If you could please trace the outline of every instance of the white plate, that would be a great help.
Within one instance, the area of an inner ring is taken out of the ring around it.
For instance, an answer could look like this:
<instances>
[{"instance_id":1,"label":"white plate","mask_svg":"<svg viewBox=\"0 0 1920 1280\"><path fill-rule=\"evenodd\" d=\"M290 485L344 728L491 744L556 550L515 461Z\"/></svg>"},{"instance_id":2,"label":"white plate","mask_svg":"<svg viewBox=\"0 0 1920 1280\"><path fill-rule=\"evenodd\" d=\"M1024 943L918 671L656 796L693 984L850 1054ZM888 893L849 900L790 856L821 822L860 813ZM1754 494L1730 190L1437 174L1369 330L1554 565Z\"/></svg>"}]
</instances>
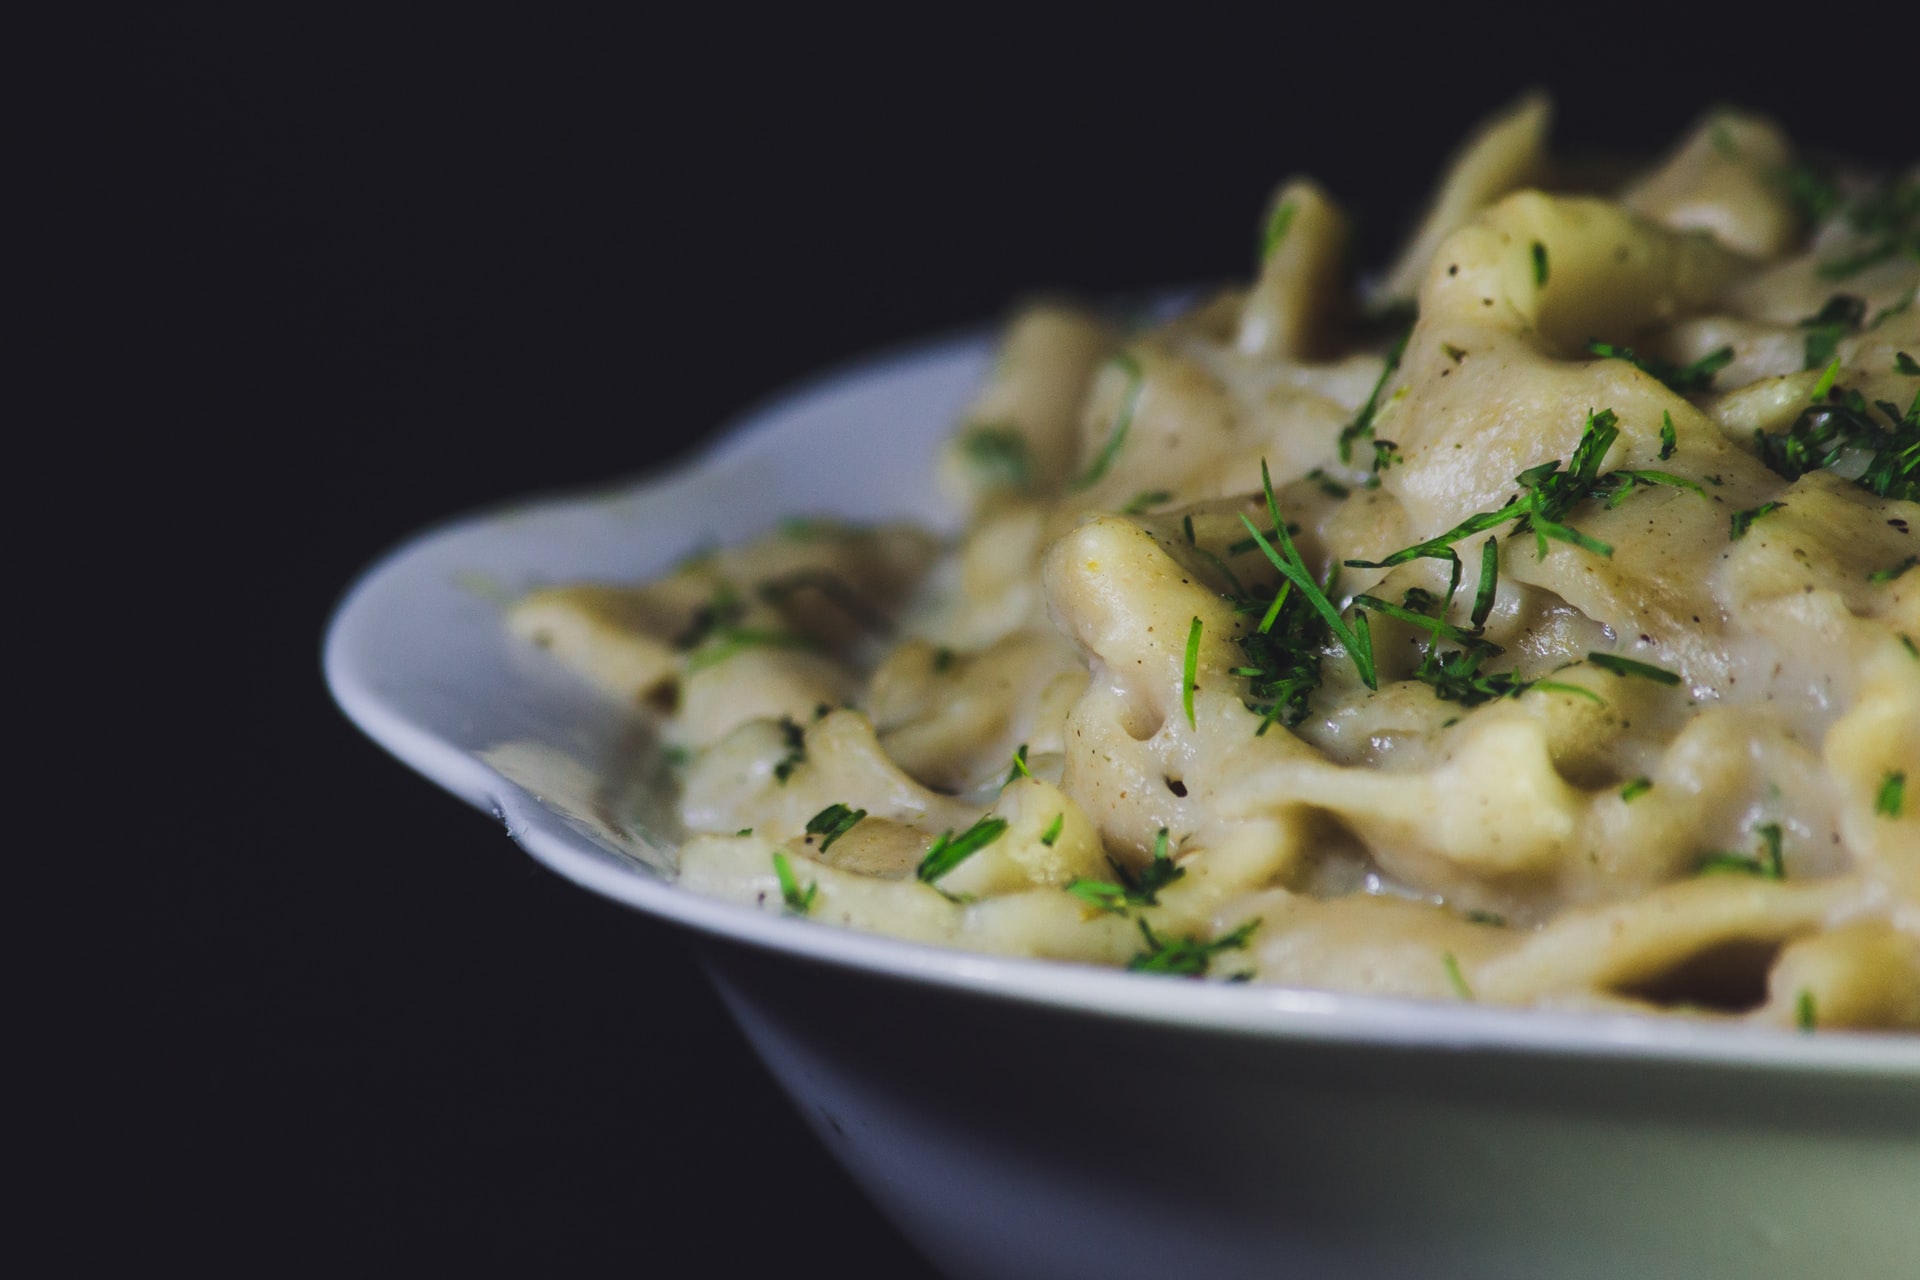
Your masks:
<instances>
[{"instance_id":1,"label":"white plate","mask_svg":"<svg viewBox=\"0 0 1920 1280\"><path fill-rule=\"evenodd\" d=\"M371 568L342 602L326 638L326 677L346 714L400 759L466 801L497 813L532 856L586 888L698 931L721 991L817 1129L909 1234L955 1274L990 1276L1270 1275L1284 1265L1315 1275L1572 1275L1909 1276L1920 1268L1920 1039L1774 1031L1649 1018L1558 1015L1187 981L953 952L752 911L675 889L655 868L670 866L672 821L655 795L624 781L647 750L623 715L503 630L500 603L543 581L646 579L702 545L746 539L789 515L827 513L859 520L924 519L936 448L987 367L988 339L971 337L916 347L821 379L751 416L696 466L628 488L498 510L420 536ZM1085 1121L1078 1129L1031 1105L1036 1090Z\"/></svg>"}]
</instances>

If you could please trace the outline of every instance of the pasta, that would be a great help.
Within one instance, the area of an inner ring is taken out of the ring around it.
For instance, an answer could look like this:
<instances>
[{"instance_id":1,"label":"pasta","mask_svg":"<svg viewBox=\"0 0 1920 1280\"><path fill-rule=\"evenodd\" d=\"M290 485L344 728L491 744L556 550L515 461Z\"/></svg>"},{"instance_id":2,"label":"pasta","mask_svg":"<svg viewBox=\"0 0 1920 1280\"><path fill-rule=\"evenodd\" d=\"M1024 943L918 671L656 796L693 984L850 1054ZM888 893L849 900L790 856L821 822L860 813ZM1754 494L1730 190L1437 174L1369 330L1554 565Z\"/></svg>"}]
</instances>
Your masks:
<instances>
[{"instance_id":1,"label":"pasta","mask_svg":"<svg viewBox=\"0 0 1920 1280\"><path fill-rule=\"evenodd\" d=\"M812 519L692 560L651 585L546 587L514 606L511 629L655 720L679 760L682 885L775 911L957 947L1179 974L1447 1000L1742 1019L1785 1027L1920 1027L1920 256L1920 169L1881 182L1805 164L1769 121L1716 110L1648 172L1606 193L1566 189L1546 148L1550 104L1530 96L1469 139L1403 254L1362 297L1348 285L1346 215L1314 182L1284 181L1266 211L1257 274L1161 322L1134 326L1061 302L1031 304L1010 323L993 374L946 448L937 482L969 515L958 539Z\"/></svg>"}]
</instances>

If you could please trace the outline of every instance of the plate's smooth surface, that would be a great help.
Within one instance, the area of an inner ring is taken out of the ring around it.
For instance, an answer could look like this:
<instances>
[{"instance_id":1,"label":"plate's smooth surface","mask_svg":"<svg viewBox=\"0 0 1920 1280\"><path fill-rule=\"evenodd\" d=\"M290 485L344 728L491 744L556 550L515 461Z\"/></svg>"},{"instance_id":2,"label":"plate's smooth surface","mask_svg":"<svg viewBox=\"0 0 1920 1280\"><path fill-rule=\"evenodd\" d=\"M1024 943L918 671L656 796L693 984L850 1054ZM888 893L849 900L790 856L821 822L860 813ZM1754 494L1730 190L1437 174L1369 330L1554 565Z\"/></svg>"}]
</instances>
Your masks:
<instances>
[{"instance_id":1,"label":"plate's smooth surface","mask_svg":"<svg viewBox=\"0 0 1920 1280\"><path fill-rule=\"evenodd\" d=\"M646 579L702 545L750 537L789 515L826 513L859 520L942 519L926 505L937 447L987 366L987 339L963 338L909 350L824 378L751 417L694 468L625 489L501 510L424 534L372 568L342 602L325 643L326 676L341 706L371 737L442 787L498 815L533 856L584 887L708 935L708 958L731 1007L824 1138L911 1234L958 1275L1164 1275L1172 1261L1205 1259L1211 1277L1265 1274L1282 1264L1325 1275L1899 1275L1920 1253L1920 1219L1908 1204L1920 1179L1920 1042L1910 1038L1776 1032L1644 1018L1557 1015L1163 979L1069 965L963 954L775 916L680 891L655 872L672 854L617 777L636 747L623 715L504 631L501 604L541 581ZM1118 1124L1132 1137L1065 1152L1079 1128ZM954 1076L937 1068L985 1054L974 1070ZM900 1029L880 1054L869 1025ZM1169 1200L1163 1182L1177 1168L1187 1190ZM1368 1231L1375 1213L1399 1234Z\"/></svg>"}]
</instances>

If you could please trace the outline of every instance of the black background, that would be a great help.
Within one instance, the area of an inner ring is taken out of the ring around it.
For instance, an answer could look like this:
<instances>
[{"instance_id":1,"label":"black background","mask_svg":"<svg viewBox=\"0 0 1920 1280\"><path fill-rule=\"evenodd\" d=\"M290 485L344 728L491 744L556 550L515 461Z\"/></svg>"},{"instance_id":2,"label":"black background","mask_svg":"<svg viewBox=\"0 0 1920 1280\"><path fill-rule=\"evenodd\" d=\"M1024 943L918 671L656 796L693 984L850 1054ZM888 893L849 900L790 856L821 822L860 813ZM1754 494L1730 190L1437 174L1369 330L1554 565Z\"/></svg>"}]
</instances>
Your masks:
<instances>
[{"instance_id":1,"label":"black background","mask_svg":"<svg viewBox=\"0 0 1920 1280\"><path fill-rule=\"evenodd\" d=\"M1797 134L1881 164L1912 161L1904 54L1875 32L1823 21L1804 43L1616 9L1357 11L1320 26L1291 10L1042 23L1035 11L898 10L881 19L674 6L599 22L483 8L266 16L264 8L149 13L131 26L133 64L88 104L114 143L89 162L101 194L77 219L89 268L73 284L102 335L87 345L88 386L112 400L68 442L107 451L145 495L121 526L138 553L114 609L144 637L130 758L156 793L113 851L130 868L102 898L116 1047L89 1078L105 1136L72 1144L87 1173L69 1186L116 1209L75 1245L222 1273L335 1270L613 1274L685 1257L722 1276L829 1257L855 1277L930 1274L810 1138L729 1024L675 932L562 883L515 850L496 826L393 763L334 711L318 672L328 612L359 569L420 526L509 496L603 482L683 456L739 411L800 376L886 344L993 319L1025 291L1130 291L1245 272L1263 199L1279 177L1308 171L1362 215L1363 244L1377 262L1465 129L1533 83L1555 90L1565 144L1650 152L1720 99L1766 109Z\"/></svg>"}]
</instances>

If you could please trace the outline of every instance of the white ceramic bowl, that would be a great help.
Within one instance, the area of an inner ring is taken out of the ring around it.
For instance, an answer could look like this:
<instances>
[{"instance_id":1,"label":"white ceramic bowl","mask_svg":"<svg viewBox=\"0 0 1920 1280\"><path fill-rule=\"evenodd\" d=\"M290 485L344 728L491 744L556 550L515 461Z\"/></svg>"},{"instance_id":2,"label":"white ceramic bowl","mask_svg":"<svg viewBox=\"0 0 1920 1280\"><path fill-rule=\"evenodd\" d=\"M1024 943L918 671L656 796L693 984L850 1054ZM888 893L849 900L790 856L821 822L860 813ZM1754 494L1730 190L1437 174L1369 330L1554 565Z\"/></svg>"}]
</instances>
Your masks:
<instances>
[{"instance_id":1,"label":"white ceramic bowl","mask_svg":"<svg viewBox=\"0 0 1920 1280\"><path fill-rule=\"evenodd\" d=\"M922 518L937 446L985 369L990 347L982 336L913 348L817 381L752 416L695 467L627 489L497 511L422 535L369 570L340 606L326 641L326 675L341 706L375 740L442 787L499 815L531 855L582 886L690 929L727 1004L819 1135L909 1237L954 1277L1466 1277L1920 1277L1920 1039L1823 1033L1800 1035L1643 1018L1553 1015L1216 984L958 953L761 913L678 890L655 869L670 865L672 823L657 794L629 782L648 747L618 711L504 632L499 602L540 581L647 578L703 544L755 535L784 516L822 511L857 519Z\"/></svg>"}]
</instances>

